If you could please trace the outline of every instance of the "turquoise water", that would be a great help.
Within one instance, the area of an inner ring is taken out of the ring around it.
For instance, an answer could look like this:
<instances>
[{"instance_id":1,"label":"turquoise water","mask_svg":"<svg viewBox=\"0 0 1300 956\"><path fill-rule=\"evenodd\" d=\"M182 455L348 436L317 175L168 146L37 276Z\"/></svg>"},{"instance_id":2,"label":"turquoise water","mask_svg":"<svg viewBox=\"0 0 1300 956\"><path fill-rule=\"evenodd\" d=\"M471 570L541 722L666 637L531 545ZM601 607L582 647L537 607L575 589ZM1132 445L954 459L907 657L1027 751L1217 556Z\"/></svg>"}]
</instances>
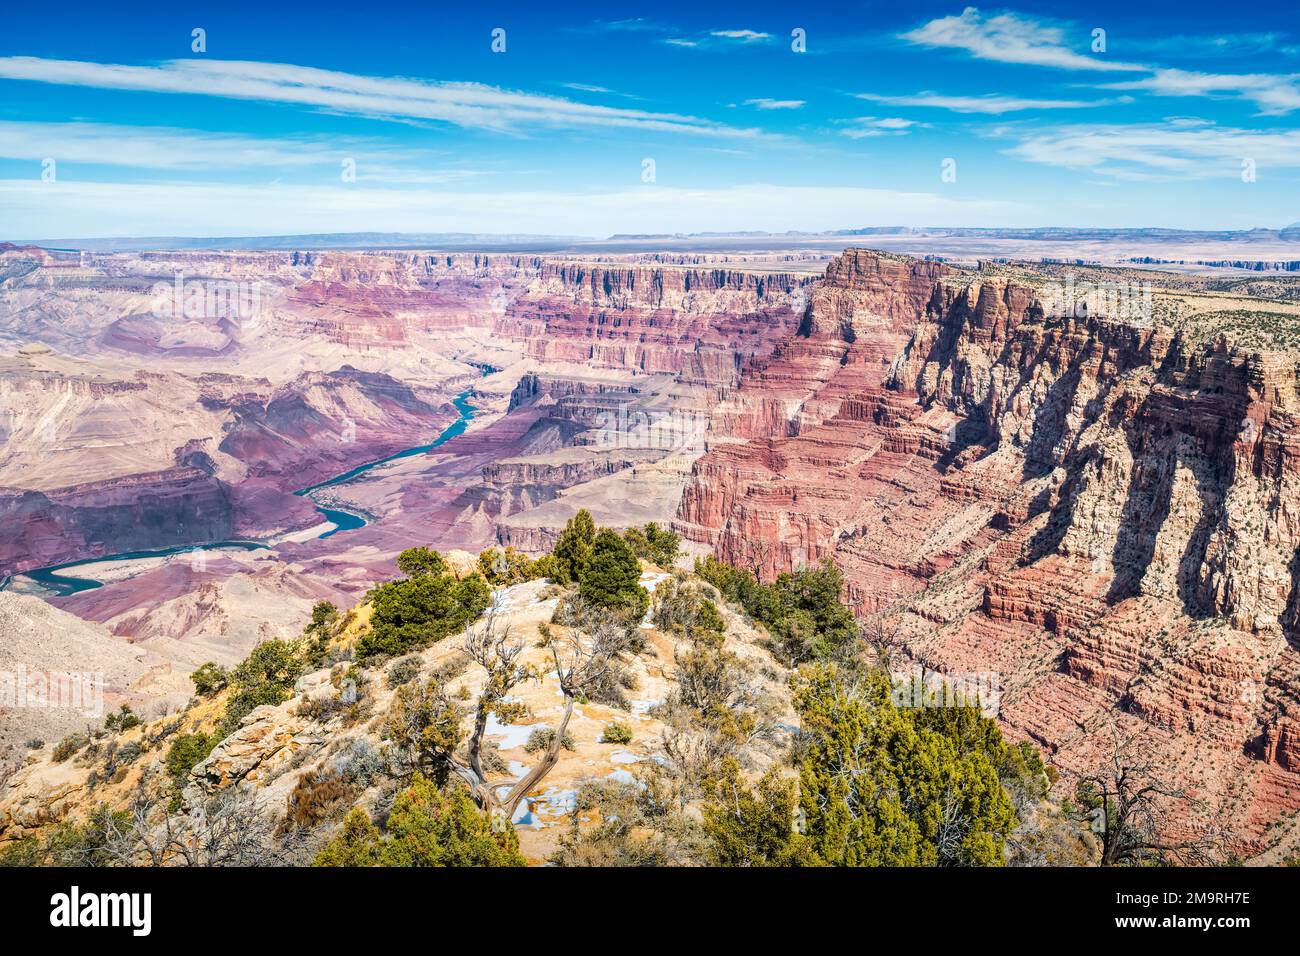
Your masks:
<instances>
[{"instance_id":1,"label":"turquoise water","mask_svg":"<svg viewBox=\"0 0 1300 956\"><path fill-rule=\"evenodd\" d=\"M101 581L62 574L63 570L104 562L163 557L190 552L228 549L249 550L266 549L266 545L256 542L231 540L202 545L192 545L127 552L104 557L84 559L59 565L23 572L21 576L29 578L61 597L100 587ZM11 579L5 579L3 586L7 587Z\"/></svg>"},{"instance_id":2,"label":"turquoise water","mask_svg":"<svg viewBox=\"0 0 1300 956\"><path fill-rule=\"evenodd\" d=\"M251 541L223 541L202 545L190 545L159 549L129 552L98 558L90 558L23 572L20 576L27 577L61 597L100 587L102 583L93 579L61 574L63 570L105 561L119 561L166 556L202 550L238 549L245 550L266 549L268 545ZM463 434L477 409L468 402L473 389L469 388L452 399L460 417L445 429L430 443L405 449L387 457L358 466L344 473L294 492L297 496L310 496L313 492L352 481L369 470L389 462L426 453ZM318 506L316 510L335 526L318 536L323 539L342 531L356 530L366 525L366 518L351 512ZM0 590L9 588L11 577L0 581ZM487 375L496 369L483 367L483 375Z\"/></svg>"},{"instance_id":3,"label":"turquoise water","mask_svg":"<svg viewBox=\"0 0 1300 956\"><path fill-rule=\"evenodd\" d=\"M319 490L349 482L375 467L394 461L426 453L440 446L465 431L476 410L468 400L473 391L471 387L453 398L453 404L457 409L460 417L445 429L430 443L405 449L386 457L356 467L346 472L316 484L295 491L294 495L305 496Z\"/></svg>"}]
</instances>

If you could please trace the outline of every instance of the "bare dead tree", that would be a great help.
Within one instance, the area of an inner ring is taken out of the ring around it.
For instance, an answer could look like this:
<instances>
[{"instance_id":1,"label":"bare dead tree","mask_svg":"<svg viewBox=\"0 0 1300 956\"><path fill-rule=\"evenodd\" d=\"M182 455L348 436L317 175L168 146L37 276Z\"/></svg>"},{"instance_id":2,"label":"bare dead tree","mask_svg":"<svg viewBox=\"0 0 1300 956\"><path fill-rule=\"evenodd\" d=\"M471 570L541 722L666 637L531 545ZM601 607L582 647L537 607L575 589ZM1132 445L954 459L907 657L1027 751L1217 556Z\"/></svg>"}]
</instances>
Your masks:
<instances>
[{"instance_id":1,"label":"bare dead tree","mask_svg":"<svg viewBox=\"0 0 1300 956\"><path fill-rule=\"evenodd\" d=\"M1094 814L1094 829L1101 843L1101 866L1133 865L1153 859L1185 865L1214 863L1222 857L1230 836L1210 816L1205 803L1169 778L1167 765L1148 753L1137 734L1123 729L1112 718L1101 731L1109 738L1106 759L1095 771L1081 775L1075 790L1081 804ZM1179 837L1200 819L1208 820L1190 836Z\"/></svg>"},{"instance_id":2,"label":"bare dead tree","mask_svg":"<svg viewBox=\"0 0 1300 956\"><path fill-rule=\"evenodd\" d=\"M879 614L860 622L860 638L874 665L887 672L892 671L903 646L902 630L898 621Z\"/></svg>"},{"instance_id":3,"label":"bare dead tree","mask_svg":"<svg viewBox=\"0 0 1300 956\"><path fill-rule=\"evenodd\" d=\"M133 792L124 820L116 821L105 842L106 851L114 864L122 866L195 866L199 867L276 865L290 862L285 855L291 846L277 847L274 841L272 821L250 789L236 788L221 792L187 813L168 813L165 804L167 789L146 778Z\"/></svg>"},{"instance_id":4,"label":"bare dead tree","mask_svg":"<svg viewBox=\"0 0 1300 956\"><path fill-rule=\"evenodd\" d=\"M115 826L107 841L106 849L116 865L160 867L166 864L169 856L170 836L165 826L159 825L159 817L166 818L166 808L159 809L166 795L163 789L146 773L132 793L131 799L125 810L127 816L124 822Z\"/></svg>"},{"instance_id":5,"label":"bare dead tree","mask_svg":"<svg viewBox=\"0 0 1300 956\"><path fill-rule=\"evenodd\" d=\"M242 788L232 788L218 794L188 814L168 815L163 826L168 836L169 861L179 865L201 867L233 866L242 867L272 865L283 862L275 848L273 837L274 827L269 815L264 813L255 794Z\"/></svg>"},{"instance_id":6,"label":"bare dead tree","mask_svg":"<svg viewBox=\"0 0 1300 956\"><path fill-rule=\"evenodd\" d=\"M494 606L466 635L463 646L469 658L486 672L486 681L472 709L472 725L465 743L465 758L458 753L465 710L453 701L435 678L424 685L402 690L385 726L389 737L423 764L445 767L466 781L475 800L498 823L511 819L523 798L540 783L557 763L576 700L585 697L615 670L633 642L627 623L612 612L573 602L561 613L560 628L543 628L543 646L548 648L565 702L563 714L545 753L534 768L516 781L492 784L483 763L484 741L492 715L503 723L516 722L530 713L525 706L510 699L512 691L526 681L541 679L537 669L521 662L525 645L502 620L500 609Z\"/></svg>"}]
</instances>

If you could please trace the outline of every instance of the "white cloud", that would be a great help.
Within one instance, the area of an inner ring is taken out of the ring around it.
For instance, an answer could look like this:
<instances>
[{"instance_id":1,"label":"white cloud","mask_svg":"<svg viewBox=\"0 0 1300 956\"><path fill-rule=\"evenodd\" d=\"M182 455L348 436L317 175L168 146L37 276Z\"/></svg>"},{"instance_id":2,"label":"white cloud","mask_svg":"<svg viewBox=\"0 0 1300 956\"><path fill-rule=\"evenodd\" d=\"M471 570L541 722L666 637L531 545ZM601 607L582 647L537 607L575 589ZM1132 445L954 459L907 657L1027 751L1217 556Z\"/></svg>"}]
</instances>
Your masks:
<instances>
[{"instance_id":1,"label":"white cloud","mask_svg":"<svg viewBox=\"0 0 1300 956\"><path fill-rule=\"evenodd\" d=\"M914 127L927 127L928 125L911 119L897 118L860 117L843 121L847 128L841 130L842 135L855 139L905 135Z\"/></svg>"},{"instance_id":2,"label":"white cloud","mask_svg":"<svg viewBox=\"0 0 1300 956\"><path fill-rule=\"evenodd\" d=\"M745 43L766 40L771 38L771 34L764 32L760 32L747 29L741 29L739 30L723 30L711 31L710 35L718 38L739 40Z\"/></svg>"},{"instance_id":3,"label":"white cloud","mask_svg":"<svg viewBox=\"0 0 1300 956\"><path fill-rule=\"evenodd\" d=\"M1079 31L1076 39L1069 43L1064 27L1008 12L986 17L976 7L966 7L960 15L937 18L900 36L913 44L937 48L961 49L980 59L1080 70L1111 71L1143 71L1146 66L1109 59L1105 56L1076 52L1076 48L1089 49L1091 37L1089 31Z\"/></svg>"},{"instance_id":4,"label":"white cloud","mask_svg":"<svg viewBox=\"0 0 1300 956\"><path fill-rule=\"evenodd\" d=\"M976 225L1028 225L1033 221L1031 208L1011 202L957 199L936 194L849 187L794 187L760 184L712 189L675 188L661 185L594 192L479 192L339 186L188 184L124 184L26 180L0 180L0 217L7 223L25 223L20 239L70 237L176 235L186 236L253 235L362 231L538 233L601 236L610 234L793 229L814 231L873 223Z\"/></svg>"},{"instance_id":5,"label":"white cloud","mask_svg":"<svg viewBox=\"0 0 1300 956\"><path fill-rule=\"evenodd\" d=\"M933 107L961 113L997 114L1034 109L1068 109L1089 108L1110 105L1121 102L1131 102L1131 98L1125 97L1088 101L1056 99L1039 99L991 94L979 96L948 96L930 92L922 92L918 94L895 96L863 93L855 94L858 98L887 105L898 106Z\"/></svg>"},{"instance_id":6,"label":"white cloud","mask_svg":"<svg viewBox=\"0 0 1300 956\"><path fill-rule=\"evenodd\" d=\"M386 166L416 159L421 154L362 139L350 138L313 139L265 138L164 127L149 127L79 122L51 123L0 121L0 157L32 161L49 157L65 162L170 170L190 169L337 166L341 157L365 154L381 155Z\"/></svg>"},{"instance_id":7,"label":"white cloud","mask_svg":"<svg viewBox=\"0 0 1300 956\"><path fill-rule=\"evenodd\" d=\"M768 98L756 98L743 101L744 105L753 106L762 110L775 110L798 109L806 105L806 101L802 100L780 100Z\"/></svg>"},{"instance_id":8,"label":"white cloud","mask_svg":"<svg viewBox=\"0 0 1300 956\"><path fill-rule=\"evenodd\" d=\"M0 77L87 87L190 94L293 104L343 113L374 117L441 121L465 127L511 132L530 127L593 128L621 127L648 131L731 137L754 137L759 131L736 128L691 116L586 104L563 98L518 92L476 83L440 82L394 77L371 77L295 65L247 61L175 60L156 66L132 66L28 57L0 57Z\"/></svg>"},{"instance_id":9,"label":"white cloud","mask_svg":"<svg viewBox=\"0 0 1300 956\"><path fill-rule=\"evenodd\" d=\"M967 7L960 15L938 18L900 35L902 39L926 47L964 50L979 59L1087 71L1149 73L1149 78L1111 83L1109 89L1140 90L1166 96L1235 95L1255 103L1264 115L1281 115L1300 108L1300 75L1248 74L1209 74L1112 59L1107 55L1076 52L1090 49L1091 31L1074 25L1063 26L1007 12L985 17L976 7ZM1187 45L1194 38L1170 37L1163 41L1164 50L1173 50L1180 41ZM1254 42L1272 42L1273 34L1255 35ZM1224 41L1240 45L1242 37L1226 37ZM1160 41L1146 45L1148 49L1160 50Z\"/></svg>"},{"instance_id":10,"label":"white cloud","mask_svg":"<svg viewBox=\"0 0 1300 956\"><path fill-rule=\"evenodd\" d=\"M1282 115L1300 108L1300 74L1283 75L1265 74L1213 74L1175 69L1158 69L1152 76L1139 80L1119 82L1106 85L1110 89L1139 90L1162 96L1198 96L1233 95L1252 101L1259 107L1262 115Z\"/></svg>"},{"instance_id":11,"label":"white cloud","mask_svg":"<svg viewBox=\"0 0 1300 956\"><path fill-rule=\"evenodd\" d=\"M1097 173L1120 179L1202 179L1240 176L1243 160L1254 160L1262 177L1269 168L1300 168L1300 130L1275 132L1219 127L1201 120L1174 120L1159 124L1075 124L1035 130L1011 131L1021 137L1020 142L1006 151L1007 155L1032 162Z\"/></svg>"}]
</instances>

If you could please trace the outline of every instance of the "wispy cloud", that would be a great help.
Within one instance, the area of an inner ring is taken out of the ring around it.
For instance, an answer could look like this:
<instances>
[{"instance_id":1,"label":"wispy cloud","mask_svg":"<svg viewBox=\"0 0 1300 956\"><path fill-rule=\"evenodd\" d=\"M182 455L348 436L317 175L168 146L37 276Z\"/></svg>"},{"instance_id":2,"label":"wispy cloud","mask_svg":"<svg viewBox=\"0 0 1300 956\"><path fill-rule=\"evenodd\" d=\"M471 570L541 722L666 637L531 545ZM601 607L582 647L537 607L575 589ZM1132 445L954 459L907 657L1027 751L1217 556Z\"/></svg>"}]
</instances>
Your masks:
<instances>
[{"instance_id":1,"label":"wispy cloud","mask_svg":"<svg viewBox=\"0 0 1300 956\"><path fill-rule=\"evenodd\" d=\"M1075 46L1088 48L1088 33L1080 33L1076 45L1067 42L1066 30L1060 25L1007 12L987 17L974 7L967 7L961 14L935 19L900 36L907 41L921 46L964 50L979 59L1081 70L1112 71L1140 71L1147 68L1137 64L1108 59L1104 56L1077 52Z\"/></svg>"},{"instance_id":2,"label":"wispy cloud","mask_svg":"<svg viewBox=\"0 0 1300 956\"><path fill-rule=\"evenodd\" d=\"M594 105L559 97L538 95L475 83L441 82L395 77L372 77L294 65L250 61L174 60L155 66L134 66L29 57L0 57L0 77L76 86L199 95L292 104L373 118L431 120L472 128L514 133L532 127L589 128L630 128L646 131L729 137L754 137L758 130L737 128L691 116Z\"/></svg>"},{"instance_id":3,"label":"wispy cloud","mask_svg":"<svg viewBox=\"0 0 1300 956\"><path fill-rule=\"evenodd\" d=\"M1139 90L1162 96L1181 97L1204 96L1231 96L1245 99L1255 103L1259 108L1261 115L1282 115L1300 109L1300 74L1283 75L1267 74L1215 74L1175 69L1159 69L1151 76L1143 79L1106 84L1107 88L1119 90Z\"/></svg>"},{"instance_id":4,"label":"wispy cloud","mask_svg":"<svg viewBox=\"0 0 1300 956\"><path fill-rule=\"evenodd\" d=\"M915 120L903 118L881 118L869 116L837 121L845 126L841 131L842 135L855 139L871 138L885 136L907 135L913 128L927 127L928 125Z\"/></svg>"},{"instance_id":5,"label":"wispy cloud","mask_svg":"<svg viewBox=\"0 0 1300 956\"><path fill-rule=\"evenodd\" d=\"M782 100L767 98L756 98L743 101L744 105L756 107L761 110L782 110L799 109L806 105L806 100Z\"/></svg>"},{"instance_id":6,"label":"wispy cloud","mask_svg":"<svg viewBox=\"0 0 1300 956\"><path fill-rule=\"evenodd\" d=\"M591 29L612 32L665 32L668 28L650 19L638 17L609 21L595 21L590 25Z\"/></svg>"},{"instance_id":7,"label":"wispy cloud","mask_svg":"<svg viewBox=\"0 0 1300 956\"><path fill-rule=\"evenodd\" d=\"M1083 109L1132 102L1132 97L1124 97L1094 100L1041 99L992 94L977 96L951 96L930 92L923 92L913 95L885 95L865 93L855 94L860 99L892 106L931 107L949 110L954 112L996 115L1017 111L1047 109Z\"/></svg>"},{"instance_id":8,"label":"wispy cloud","mask_svg":"<svg viewBox=\"0 0 1300 956\"><path fill-rule=\"evenodd\" d=\"M676 30L665 31L672 34L664 37L662 42L668 45L690 49L711 50L739 49L766 44L775 39L774 35L766 32L749 29L717 29L699 33L688 33Z\"/></svg>"},{"instance_id":9,"label":"wispy cloud","mask_svg":"<svg viewBox=\"0 0 1300 956\"><path fill-rule=\"evenodd\" d=\"M1006 154L1027 161L1096 173L1120 179L1198 179L1240 176L1243 160L1253 160L1261 176L1271 167L1292 169L1300 167L1300 130L1264 131L1222 127L1197 119L1173 119L1160 124L1072 124L1040 129L1017 129L1004 131L1021 139Z\"/></svg>"},{"instance_id":10,"label":"wispy cloud","mask_svg":"<svg viewBox=\"0 0 1300 956\"><path fill-rule=\"evenodd\" d=\"M171 128L76 122L60 123L0 121L0 157L15 159L55 158L59 162L94 164L164 170L186 170L212 168L237 168L337 166L340 156L354 156L364 151L383 155L386 166L418 158L415 152L394 149L390 144L354 137L325 139L262 137Z\"/></svg>"},{"instance_id":11,"label":"wispy cloud","mask_svg":"<svg viewBox=\"0 0 1300 956\"><path fill-rule=\"evenodd\" d=\"M1256 103L1263 115L1281 115L1300 108L1299 74L1208 74L1110 58L1108 54L1078 52L1089 47L1091 33L1075 25L1066 26L1009 12L988 16L969 6L960 15L937 18L899 36L908 42L931 48L960 49L979 59L1081 71L1149 73L1147 78L1109 83L1105 88L1144 91L1163 96L1234 96ZM1215 38L1175 36L1133 43L1135 49L1170 55L1178 52L1184 55L1199 46L1215 48ZM1220 38L1224 44L1265 43L1276 45L1277 34L1254 34ZM1290 48L1278 47L1281 53Z\"/></svg>"},{"instance_id":12,"label":"wispy cloud","mask_svg":"<svg viewBox=\"0 0 1300 956\"><path fill-rule=\"evenodd\" d=\"M765 41L772 38L772 34L746 29L733 29L731 30L718 30L710 31L710 36L747 43Z\"/></svg>"},{"instance_id":13,"label":"wispy cloud","mask_svg":"<svg viewBox=\"0 0 1300 956\"><path fill-rule=\"evenodd\" d=\"M1234 34L1149 36L1136 34L1126 34L1121 41L1124 49L1157 56L1174 58L1193 57L1200 59L1207 57L1246 56L1274 52L1292 55L1296 48L1286 45L1284 34L1273 32L1235 33Z\"/></svg>"}]
</instances>

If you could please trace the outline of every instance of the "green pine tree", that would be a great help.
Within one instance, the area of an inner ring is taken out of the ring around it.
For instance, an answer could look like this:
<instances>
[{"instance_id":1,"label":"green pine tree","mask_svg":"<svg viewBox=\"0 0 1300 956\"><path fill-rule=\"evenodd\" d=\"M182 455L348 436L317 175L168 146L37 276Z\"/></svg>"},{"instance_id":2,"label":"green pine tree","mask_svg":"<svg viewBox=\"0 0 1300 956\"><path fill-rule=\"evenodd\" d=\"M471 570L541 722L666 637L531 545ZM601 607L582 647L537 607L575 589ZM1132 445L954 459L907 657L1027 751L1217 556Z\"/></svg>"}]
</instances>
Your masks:
<instances>
[{"instance_id":1,"label":"green pine tree","mask_svg":"<svg viewBox=\"0 0 1300 956\"><path fill-rule=\"evenodd\" d=\"M588 558L579 575L579 594L582 599L597 606L631 611L635 616L643 615L649 604L649 594L639 584L640 566L635 553L621 536L608 528L597 534Z\"/></svg>"},{"instance_id":2,"label":"green pine tree","mask_svg":"<svg viewBox=\"0 0 1300 956\"><path fill-rule=\"evenodd\" d=\"M580 574L587 562L596 537L596 526L590 513L585 509L581 509L567 523L552 553L555 559L554 580L559 584L569 584L579 580Z\"/></svg>"}]
</instances>

